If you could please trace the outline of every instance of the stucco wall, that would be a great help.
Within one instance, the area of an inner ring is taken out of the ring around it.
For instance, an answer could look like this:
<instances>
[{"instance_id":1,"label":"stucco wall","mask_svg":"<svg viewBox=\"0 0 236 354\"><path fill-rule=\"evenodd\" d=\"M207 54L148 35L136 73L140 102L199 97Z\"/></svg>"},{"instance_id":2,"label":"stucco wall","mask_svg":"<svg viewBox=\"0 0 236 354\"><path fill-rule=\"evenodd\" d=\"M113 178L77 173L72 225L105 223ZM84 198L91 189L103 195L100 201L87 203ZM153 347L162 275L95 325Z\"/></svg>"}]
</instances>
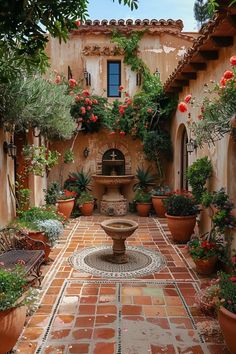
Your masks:
<instances>
[{"instance_id":1,"label":"stucco wall","mask_svg":"<svg viewBox=\"0 0 236 354\"><path fill-rule=\"evenodd\" d=\"M115 148L127 151L125 158L131 160L131 174L135 174L138 166L142 167L142 166L146 167L151 164L145 160L142 151L142 145L139 139L135 140L128 136L121 137L119 134L115 135L110 135L109 132L104 129L100 133L88 134L79 133L74 146L75 159L74 163L59 165L53 168L49 175L49 182L56 181L63 183L67 177L69 172L78 171L82 169L87 172L88 171L92 174L96 174L98 154L105 149ZM51 148L61 152L61 162L63 159L63 152L71 146L72 141L65 142L56 142L51 145ZM104 187L93 182L92 185L92 192L99 202L104 192ZM129 185L122 187L123 194L127 197L129 201L132 201L134 194L132 187L134 182ZM83 152L86 147L89 149L89 156L85 159ZM151 163L153 172L156 173L156 168Z\"/></svg>"},{"instance_id":2,"label":"stucco wall","mask_svg":"<svg viewBox=\"0 0 236 354\"><path fill-rule=\"evenodd\" d=\"M235 205L236 205L236 187L235 183L236 169L235 155L236 149L236 143L228 134L214 145L209 146L206 144L201 148L198 147L194 152L188 155L189 159L189 165L191 165L195 160L204 156L207 156L211 159L214 171L213 175L209 181L208 186L211 191L218 190L222 187L226 188L226 189ZM187 94L192 94L192 96L196 98L195 107L190 109L192 119L197 121L200 110L198 102L202 101L204 94L204 84L208 83L212 80L219 81L225 70L230 69L229 58L236 53L236 45L232 46L233 47L224 48L219 51L219 59L207 62L207 71L198 71L196 80L191 80L189 86L184 88L183 92L179 96L179 101L183 101ZM175 188L179 188L180 184L180 160L181 130L184 124L187 128L186 121L187 121L188 113L181 113L177 111L172 124L171 132L175 148L174 155L174 162L171 174L173 176L172 180ZM208 216L204 214L202 217L202 231L208 231L210 227L210 220ZM234 248L236 245L236 232L234 232ZM190 132L187 127L188 135L188 137Z\"/></svg>"},{"instance_id":3,"label":"stucco wall","mask_svg":"<svg viewBox=\"0 0 236 354\"><path fill-rule=\"evenodd\" d=\"M110 41L111 35L100 34L96 33L89 33L71 34L68 42L59 44L58 39L50 38L47 47L47 53L50 59L51 68L66 75L69 65L73 74L73 78L78 79L83 79L83 73L85 69L91 74L91 90L98 94L106 94L107 84L107 60L122 60L123 55L105 55L100 53L98 49L97 53L93 49L90 53L85 55L83 51L85 47L90 46L90 47L97 46L102 50L105 48L111 49L116 45ZM158 69L160 73L161 80L164 82L174 69L177 63L184 54L189 46L191 46L192 41L184 36L167 33L163 30L158 33L145 33L139 44L139 57L142 58L153 73ZM122 73L121 71L122 84L128 92L132 95L140 88L136 86L136 74L128 67L122 64Z\"/></svg>"},{"instance_id":4,"label":"stucco wall","mask_svg":"<svg viewBox=\"0 0 236 354\"><path fill-rule=\"evenodd\" d=\"M15 213L15 202L13 194L10 188L10 184L14 190L14 160L5 153L1 147L0 152L0 227L4 226L14 217ZM0 130L0 146L2 147L4 141L10 142L10 136L1 129Z\"/></svg>"}]
</instances>

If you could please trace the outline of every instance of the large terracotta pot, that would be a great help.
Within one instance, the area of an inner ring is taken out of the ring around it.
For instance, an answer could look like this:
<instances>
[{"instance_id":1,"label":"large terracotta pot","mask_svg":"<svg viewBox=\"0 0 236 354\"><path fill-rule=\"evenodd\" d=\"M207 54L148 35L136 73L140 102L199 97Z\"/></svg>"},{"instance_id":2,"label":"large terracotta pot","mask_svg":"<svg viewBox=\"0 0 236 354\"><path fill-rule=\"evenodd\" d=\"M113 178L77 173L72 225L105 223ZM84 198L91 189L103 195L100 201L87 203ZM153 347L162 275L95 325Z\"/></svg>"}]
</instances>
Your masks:
<instances>
[{"instance_id":1,"label":"large terracotta pot","mask_svg":"<svg viewBox=\"0 0 236 354\"><path fill-rule=\"evenodd\" d=\"M168 197L164 195L162 196L152 196L152 203L157 216L161 218L164 218L166 213L166 209L163 202L163 199L165 199Z\"/></svg>"},{"instance_id":2,"label":"large terracotta pot","mask_svg":"<svg viewBox=\"0 0 236 354\"><path fill-rule=\"evenodd\" d=\"M28 233L31 239L38 241L42 241L44 243L44 247L42 247L42 251L43 249L45 253L45 261L48 261L49 259L49 255L51 251L51 247L47 236L46 236L44 232L40 231L29 231Z\"/></svg>"},{"instance_id":3,"label":"large terracotta pot","mask_svg":"<svg viewBox=\"0 0 236 354\"><path fill-rule=\"evenodd\" d=\"M94 207L94 203L93 201L91 202L86 202L82 205L79 208L83 216L91 216L93 212Z\"/></svg>"},{"instance_id":4,"label":"large terracotta pot","mask_svg":"<svg viewBox=\"0 0 236 354\"><path fill-rule=\"evenodd\" d=\"M0 311L0 354L4 354L11 350L13 348L17 341L23 329L26 317L26 306L22 306L20 307L12 308L4 311Z\"/></svg>"},{"instance_id":5,"label":"large terracotta pot","mask_svg":"<svg viewBox=\"0 0 236 354\"><path fill-rule=\"evenodd\" d=\"M136 208L138 215L138 216L145 217L149 216L149 213L151 209L152 204L150 203L136 203Z\"/></svg>"},{"instance_id":6,"label":"large terracotta pot","mask_svg":"<svg viewBox=\"0 0 236 354\"><path fill-rule=\"evenodd\" d=\"M166 214L167 219L168 227L172 235L173 240L178 243L185 243L189 241L194 229L196 222L196 215L184 216L174 216Z\"/></svg>"},{"instance_id":7,"label":"large terracotta pot","mask_svg":"<svg viewBox=\"0 0 236 354\"><path fill-rule=\"evenodd\" d=\"M236 354L236 314L233 313L224 308L225 307L220 307L220 309L218 313L218 318L221 329L222 332L227 346L231 354Z\"/></svg>"},{"instance_id":8,"label":"large terracotta pot","mask_svg":"<svg viewBox=\"0 0 236 354\"><path fill-rule=\"evenodd\" d=\"M204 275L208 275L214 273L216 265L217 260L217 256L213 256L207 259L194 259L194 262L196 266L196 272L199 274Z\"/></svg>"},{"instance_id":9,"label":"large terracotta pot","mask_svg":"<svg viewBox=\"0 0 236 354\"><path fill-rule=\"evenodd\" d=\"M73 198L69 198L71 199L57 200L57 201L58 206L57 207L58 212L62 213L67 219L70 217L72 211L74 206L74 203L75 199Z\"/></svg>"}]
</instances>

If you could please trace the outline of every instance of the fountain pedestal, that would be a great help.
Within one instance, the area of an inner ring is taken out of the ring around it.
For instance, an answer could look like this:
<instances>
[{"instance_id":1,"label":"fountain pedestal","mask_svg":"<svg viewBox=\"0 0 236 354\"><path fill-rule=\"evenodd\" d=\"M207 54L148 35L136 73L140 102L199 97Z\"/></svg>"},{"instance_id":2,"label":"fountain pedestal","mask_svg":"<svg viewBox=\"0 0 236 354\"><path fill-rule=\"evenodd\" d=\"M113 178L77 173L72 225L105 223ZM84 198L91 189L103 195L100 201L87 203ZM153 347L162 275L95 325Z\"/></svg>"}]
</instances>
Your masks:
<instances>
[{"instance_id":1,"label":"fountain pedestal","mask_svg":"<svg viewBox=\"0 0 236 354\"><path fill-rule=\"evenodd\" d=\"M126 253L125 240L134 233L134 231L138 228L138 224L132 220L122 219L110 219L104 221L100 224L103 229L107 235L111 237L113 241L113 245L112 250L113 250L113 254L106 256L106 260L113 263L119 264L128 263L128 257Z\"/></svg>"},{"instance_id":2,"label":"fountain pedestal","mask_svg":"<svg viewBox=\"0 0 236 354\"><path fill-rule=\"evenodd\" d=\"M131 182L135 175L117 175L113 176L99 175L92 175L95 182L103 185L106 187L106 191L101 200L100 205L100 214L113 215L122 216L127 214L127 200L120 192L120 187Z\"/></svg>"}]
</instances>

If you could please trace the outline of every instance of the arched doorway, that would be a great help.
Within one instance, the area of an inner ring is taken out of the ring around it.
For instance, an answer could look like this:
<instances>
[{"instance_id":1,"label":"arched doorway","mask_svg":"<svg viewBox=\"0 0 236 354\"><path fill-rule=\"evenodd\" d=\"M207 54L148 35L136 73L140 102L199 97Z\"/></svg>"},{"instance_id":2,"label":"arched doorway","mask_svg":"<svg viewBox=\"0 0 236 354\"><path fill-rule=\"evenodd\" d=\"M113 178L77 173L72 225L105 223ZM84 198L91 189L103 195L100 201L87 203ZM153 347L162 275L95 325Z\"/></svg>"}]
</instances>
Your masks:
<instances>
[{"instance_id":1,"label":"arched doorway","mask_svg":"<svg viewBox=\"0 0 236 354\"><path fill-rule=\"evenodd\" d=\"M182 132L181 143L180 149L181 147L180 156L181 156L180 161L180 189L188 190L188 181L186 177L186 174L188 166L188 156L187 147L188 137L186 128L184 127Z\"/></svg>"}]
</instances>

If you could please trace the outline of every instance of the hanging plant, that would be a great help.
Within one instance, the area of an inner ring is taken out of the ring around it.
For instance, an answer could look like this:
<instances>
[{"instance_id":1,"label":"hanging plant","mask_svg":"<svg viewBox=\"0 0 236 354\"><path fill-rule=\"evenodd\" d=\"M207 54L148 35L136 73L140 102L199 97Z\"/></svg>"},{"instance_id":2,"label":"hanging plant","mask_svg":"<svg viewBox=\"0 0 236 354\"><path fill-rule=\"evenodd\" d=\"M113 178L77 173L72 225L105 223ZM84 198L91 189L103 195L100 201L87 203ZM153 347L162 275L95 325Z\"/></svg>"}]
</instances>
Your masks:
<instances>
[{"instance_id":1,"label":"hanging plant","mask_svg":"<svg viewBox=\"0 0 236 354\"><path fill-rule=\"evenodd\" d=\"M74 161L74 152L70 149L69 149L65 151L64 156L64 163L66 164L73 163Z\"/></svg>"},{"instance_id":2,"label":"hanging plant","mask_svg":"<svg viewBox=\"0 0 236 354\"><path fill-rule=\"evenodd\" d=\"M52 151L43 146L27 145L25 145L22 151L26 165L25 167L27 172L28 173L32 173L35 175L43 177L46 170L48 172L58 163L58 161L60 154L60 153L56 151L57 150Z\"/></svg>"}]
</instances>

